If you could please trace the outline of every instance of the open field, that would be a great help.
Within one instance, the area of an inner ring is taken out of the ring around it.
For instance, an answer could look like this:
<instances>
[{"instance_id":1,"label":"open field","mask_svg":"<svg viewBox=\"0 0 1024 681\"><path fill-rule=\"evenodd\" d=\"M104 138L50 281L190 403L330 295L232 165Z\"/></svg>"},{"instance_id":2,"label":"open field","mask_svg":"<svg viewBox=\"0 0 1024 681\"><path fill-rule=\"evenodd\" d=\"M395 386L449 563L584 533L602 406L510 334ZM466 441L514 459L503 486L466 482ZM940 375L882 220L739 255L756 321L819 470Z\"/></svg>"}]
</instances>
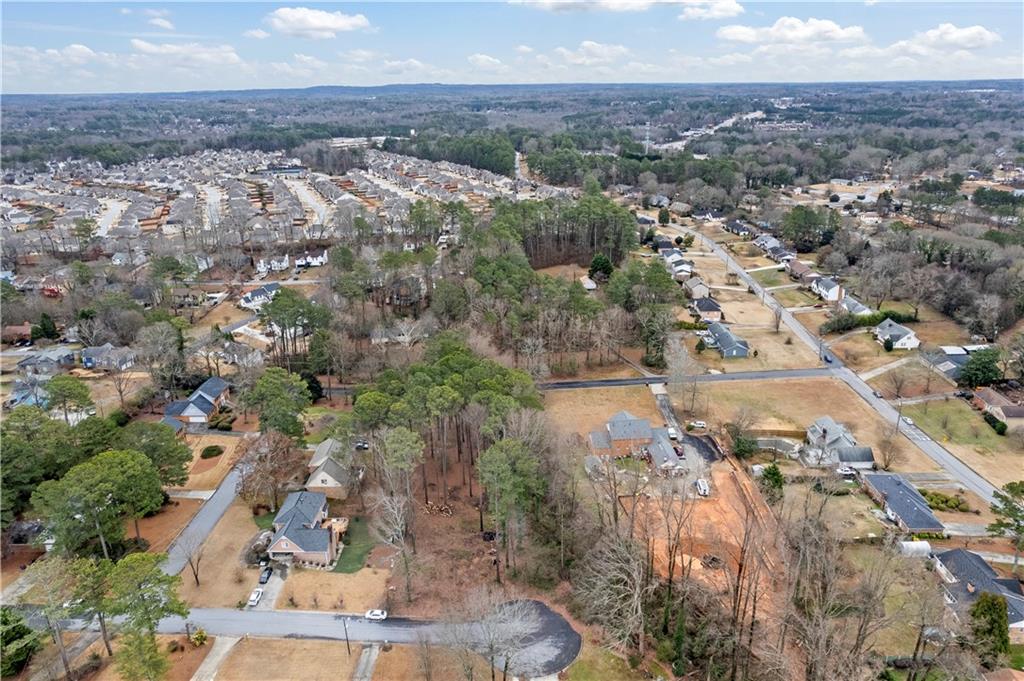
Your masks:
<instances>
[{"instance_id":1,"label":"open field","mask_svg":"<svg viewBox=\"0 0 1024 681\"><path fill-rule=\"evenodd\" d=\"M866 494L857 489L848 494L834 495L829 498L815 491L811 483L793 483L785 485L784 506L782 512L784 517L800 518L806 508L814 514L824 501L824 515L829 526L842 539L849 540L870 535L883 536L886 528L871 512L877 507Z\"/></svg>"},{"instance_id":2,"label":"open field","mask_svg":"<svg viewBox=\"0 0 1024 681\"><path fill-rule=\"evenodd\" d=\"M196 607L235 607L238 602L245 599L258 580L257 570L247 570L242 566L241 557L249 542L256 534L258 529L247 506L237 500L227 510L205 542L200 572L200 586L196 586L190 569L187 565L181 573L182 581L179 594L187 604Z\"/></svg>"},{"instance_id":3,"label":"open field","mask_svg":"<svg viewBox=\"0 0 1024 681\"><path fill-rule=\"evenodd\" d=\"M435 645L422 648L414 645L396 645L387 651L382 650L377 660L372 677L374 681L401 681L424 678L424 661L429 659L430 681L462 681L466 678L461 666L460 661L450 649ZM491 668L481 656L474 656L474 678L484 680L490 677Z\"/></svg>"},{"instance_id":4,"label":"open field","mask_svg":"<svg viewBox=\"0 0 1024 681\"><path fill-rule=\"evenodd\" d=\"M904 407L903 413L913 419L916 425L994 485L999 486L1020 479L1024 464L1024 451L1018 439L1011 436L999 436L963 399L951 398L946 400L923 403Z\"/></svg>"},{"instance_id":5,"label":"open field","mask_svg":"<svg viewBox=\"0 0 1024 681\"><path fill-rule=\"evenodd\" d=\"M818 298L806 290L799 288L792 288L788 289L783 289L770 292L773 297L781 304L785 307L798 307L811 306L821 301Z\"/></svg>"},{"instance_id":6,"label":"open field","mask_svg":"<svg viewBox=\"0 0 1024 681\"><path fill-rule=\"evenodd\" d=\"M955 389L955 384L918 361L912 361L877 376L868 381L869 385L881 392L886 399L895 399L896 393L894 380L902 378L904 382L901 388L901 396L906 398L945 393Z\"/></svg>"},{"instance_id":7,"label":"open field","mask_svg":"<svg viewBox=\"0 0 1024 681\"><path fill-rule=\"evenodd\" d=\"M385 608L387 581L390 573L387 569L366 568L350 574L301 569L292 566L275 606L278 610L292 607L304 610L334 610L352 612L362 612L374 608Z\"/></svg>"},{"instance_id":8,"label":"open field","mask_svg":"<svg viewBox=\"0 0 1024 681\"><path fill-rule=\"evenodd\" d=\"M772 287L787 284L793 282L785 271L780 271L777 269L759 269L750 273L753 279L765 287ZM773 264L770 260L768 264Z\"/></svg>"},{"instance_id":9,"label":"open field","mask_svg":"<svg viewBox=\"0 0 1024 681\"><path fill-rule=\"evenodd\" d=\"M719 290L714 292L713 298L722 306L725 317L725 322L729 324L762 326L766 328L773 328L773 315L771 309L763 304L759 298L752 294L745 292L726 290Z\"/></svg>"},{"instance_id":10,"label":"open field","mask_svg":"<svg viewBox=\"0 0 1024 681\"><path fill-rule=\"evenodd\" d=\"M778 334L768 328L747 328L737 325L732 332L749 342L750 354L747 358L723 359L716 349L706 349L701 353L696 352L697 338L693 333L685 338L686 350L705 367L727 373L766 370L772 370L817 367L819 363L816 354L801 341L797 339L782 326ZM787 344L787 338L792 341ZM753 354L756 349L757 357Z\"/></svg>"},{"instance_id":11,"label":"open field","mask_svg":"<svg viewBox=\"0 0 1024 681\"><path fill-rule=\"evenodd\" d=\"M898 350L886 352L883 346L876 341L866 328L864 333L855 334L834 342L829 346L833 353L848 366L858 373L875 369L916 353L916 351Z\"/></svg>"},{"instance_id":12,"label":"open field","mask_svg":"<svg viewBox=\"0 0 1024 681\"><path fill-rule=\"evenodd\" d=\"M191 646L184 635L157 635L157 646L168 655L169 667L167 674L161 678L165 681L189 681L202 663L213 645L215 638L211 636L204 646L196 647ZM83 677L86 681L121 681L122 677L117 670L114 659L106 656L106 652L101 639L84 651L74 662L76 666L84 664L93 652L99 654L105 665L96 673ZM175 640L183 646L178 652L168 652L167 645ZM116 655L119 647L119 639L115 638L112 644Z\"/></svg>"},{"instance_id":13,"label":"open field","mask_svg":"<svg viewBox=\"0 0 1024 681\"><path fill-rule=\"evenodd\" d=\"M826 323L831 317L830 313L823 308L812 312L802 312L795 315L797 321L813 334L820 336L819 330L822 324Z\"/></svg>"},{"instance_id":14,"label":"open field","mask_svg":"<svg viewBox=\"0 0 1024 681\"><path fill-rule=\"evenodd\" d=\"M588 268L573 264L566 265L558 265L536 270L537 273L563 280L568 282L577 281L579 278L588 274Z\"/></svg>"},{"instance_id":15,"label":"open field","mask_svg":"<svg viewBox=\"0 0 1024 681\"><path fill-rule=\"evenodd\" d=\"M251 638L238 641L220 667L216 677L218 681L291 681L295 679L306 681L332 681L351 678L362 649L359 644L352 643L352 655L348 654L344 641Z\"/></svg>"},{"instance_id":16,"label":"open field","mask_svg":"<svg viewBox=\"0 0 1024 681\"><path fill-rule=\"evenodd\" d=\"M149 542L148 552L161 553L166 551L171 542L188 523L202 505L204 501L196 499L172 498L168 504L164 505L158 513L152 516L140 519L138 523L142 537ZM135 537L135 523L129 520L125 524L126 536Z\"/></svg>"},{"instance_id":17,"label":"open field","mask_svg":"<svg viewBox=\"0 0 1024 681\"><path fill-rule=\"evenodd\" d=\"M640 418L647 419L655 425L661 425L663 421L655 400L649 388L645 386L550 391L543 394L545 411L554 423L564 424L585 438L589 432L603 428L608 419L617 412L625 410Z\"/></svg>"},{"instance_id":18,"label":"open field","mask_svg":"<svg viewBox=\"0 0 1024 681\"><path fill-rule=\"evenodd\" d=\"M732 420L741 407L752 409L756 419L752 427L756 429L804 429L820 416L829 415L848 427L860 444L876 447L891 427L855 393L839 380L830 378L815 378L762 381L742 381L708 384L701 387L701 394L709 399L712 426L717 427ZM903 437L896 439L897 450L903 458L893 469L900 471L937 471L937 465Z\"/></svg>"},{"instance_id":19,"label":"open field","mask_svg":"<svg viewBox=\"0 0 1024 681\"><path fill-rule=\"evenodd\" d=\"M236 449L241 442L239 438L225 435L204 434L200 436L189 435L187 441L192 449L193 455L192 461L189 465L189 477L183 489L202 490L215 489L220 483L234 464L236 456ZM207 459L201 459L200 455L204 448L213 445L223 446L224 451L220 456Z\"/></svg>"},{"instance_id":20,"label":"open field","mask_svg":"<svg viewBox=\"0 0 1024 681\"><path fill-rule=\"evenodd\" d=\"M213 308L189 330L189 335L193 338L198 338L208 333L213 326L217 325L223 328L252 316L253 312L238 307L234 300L224 300Z\"/></svg>"}]
</instances>

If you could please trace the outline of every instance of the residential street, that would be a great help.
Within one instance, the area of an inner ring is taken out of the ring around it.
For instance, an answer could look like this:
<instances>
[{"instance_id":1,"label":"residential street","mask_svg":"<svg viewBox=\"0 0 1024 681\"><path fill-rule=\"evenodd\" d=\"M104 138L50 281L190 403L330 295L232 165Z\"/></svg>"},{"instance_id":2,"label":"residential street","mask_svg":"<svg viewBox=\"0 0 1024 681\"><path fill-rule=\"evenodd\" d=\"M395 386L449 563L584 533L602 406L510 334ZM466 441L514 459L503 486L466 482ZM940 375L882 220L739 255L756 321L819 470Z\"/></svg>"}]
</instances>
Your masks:
<instances>
[{"instance_id":1,"label":"residential street","mask_svg":"<svg viewBox=\"0 0 1024 681\"><path fill-rule=\"evenodd\" d=\"M696 382L721 382L751 380L771 380L793 378L827 377L834 374L834 370L827 368L808 368L804 369L772 370L714 374L702 374L695 377ZM561 381L554 381L538 384L538 390L549 390L610 387L645 385L664 383L668 382L668 377L663 375L652 375L640 377L597 379L588 379Z\"/></svg>"},{"instance_id":2,"label":"residential street","mask_svg":"<svg viewBox=\"0 0 1024 681\"><path fill-rule=\"evenodd\" d=\"M236 496L236 488L240 475L237 466L229 472L213 494L202 506L186 527L168 549L168 557L163 566L163 570L166 574L173 575L180 573L187 565L188 552L183 548L195 542L194 538L205 541Z\"/></svg>"},{"instance_id":3,"label":"residential street","mask_svg":"<svg viewBox=\"0 0 1024 681\"><path fill-rule=\"evenodd\" d=\"M914 444L941 467L950 473L962 486L978 495L987 503L992 503L995 487L972 469L916 427L898 423L899 413L888 402L873 395L873 389L853 371L843 365L840 359L830 353L833 368L831 374L843 381L883 417L889 423L897 424L900 430ZM674 224L670 226L683 234L692 234L700 243L709 248L759 296L766 300L770 297L774 304L779 305L771 295L732 258L730 254L715 242L696 231L689 228ZM791 312L783 308L782 321L794 334L817 353L821 353L821 342L799 322ZM776 378L780 372L767 372L775 374L764 378Z\"/></svg>"}]
</instances>

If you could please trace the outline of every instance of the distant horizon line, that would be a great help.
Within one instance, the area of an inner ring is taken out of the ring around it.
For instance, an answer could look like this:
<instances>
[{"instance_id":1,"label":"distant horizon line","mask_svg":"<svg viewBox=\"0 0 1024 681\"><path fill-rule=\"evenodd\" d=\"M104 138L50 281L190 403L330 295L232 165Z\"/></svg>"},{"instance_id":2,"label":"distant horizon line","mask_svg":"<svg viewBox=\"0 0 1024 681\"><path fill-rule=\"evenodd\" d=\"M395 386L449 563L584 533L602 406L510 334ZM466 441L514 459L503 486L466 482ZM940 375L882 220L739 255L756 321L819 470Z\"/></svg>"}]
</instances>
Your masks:
<instances>
[{"instance_id":1,"label":"distant horizon line","mask_svg":"<svg viewBox=\"0 0 1024 681\"><path fill-rule=\"evenodd\" d=\"M106 91L63 93L55 92L0 92L1 97L75 97L183 95L264 93L284 91L298 93L311 90L326 89L368 90L396 88L536 88L584 87L731 86L777 86L781 85L798 86L833 85L876 85L921 83L925 84L988 83L1024 83L1024 77L1015 78L931 79L849 80L817 81L706 81L606 82L501 83L449 83L437 82L389 83L370 85L319 84L301 87L277 87L222 89L166 90L140 91Z\"/></svg>"}]
</instances>

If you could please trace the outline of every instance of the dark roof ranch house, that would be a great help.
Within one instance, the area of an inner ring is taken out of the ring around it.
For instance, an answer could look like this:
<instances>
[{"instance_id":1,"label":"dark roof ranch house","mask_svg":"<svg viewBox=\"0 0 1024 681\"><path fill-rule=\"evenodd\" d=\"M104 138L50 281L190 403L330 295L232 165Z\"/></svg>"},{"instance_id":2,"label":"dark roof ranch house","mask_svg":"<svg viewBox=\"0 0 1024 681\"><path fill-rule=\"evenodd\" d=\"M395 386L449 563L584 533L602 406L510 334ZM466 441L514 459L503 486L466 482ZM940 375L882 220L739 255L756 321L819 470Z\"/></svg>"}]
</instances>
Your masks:
<instances>
[{"instance_id":1,"label":"dark roof ranch house","mask_svg":"<svg viewBox=\"0 0 1024 681\"><path fill-rule=\"evenodd\" d=\"M344 518L330 518L326 494L317 492L301 491L289 493L273 521L274 535L268 548L268 553L272 559L290 562L303 563L326 567L335 561L342 547L341 537L347 529L348 520Z\"/></svg>"},{"instance_id":2,"label":"dark roof ranch house","mask_svg":"<svg viewBox=\"0 0 1024 681\"><path fill-rule=\"evenodd\" d=\"M946 600L959 618L969 618L968 610L981 593L990 593L1004 597L1007 604L1008 627L1011 632L1024 632L1024 593L1019 582L1014 578L1003 579L978 554L964 549L952 549L935 555L934 559L937 572L941 575L945 583Z\"/></svg>"},{"instance_id":3,"label":"dark roof ranch house","mask_svg":"<svg viewBox=\"0 0 1024 681\"><path fill-rule=\"evenodd\" d=\"M906 533L928 533L941 534L945 532L943 524L936 518L923 496L905 479L899 475L884 473L866 473L861 476L865 490L874 500L882 506L888 518L899 526Z\"/></svg>"},{"instance_id":4,"label":"dark roof ranch house","mask_svg":"<svg viewBox=\"0 0 1024 681\"><path fill-rule=\"evenodd\" d=\"M720 322L713 322L708 325L708 332L712 335L717 349L722 357L727 359L734 358L744 358L748 356L749 352L749 345L745 340L737 336L726 326Z\"/></svg>"}]
</instances>

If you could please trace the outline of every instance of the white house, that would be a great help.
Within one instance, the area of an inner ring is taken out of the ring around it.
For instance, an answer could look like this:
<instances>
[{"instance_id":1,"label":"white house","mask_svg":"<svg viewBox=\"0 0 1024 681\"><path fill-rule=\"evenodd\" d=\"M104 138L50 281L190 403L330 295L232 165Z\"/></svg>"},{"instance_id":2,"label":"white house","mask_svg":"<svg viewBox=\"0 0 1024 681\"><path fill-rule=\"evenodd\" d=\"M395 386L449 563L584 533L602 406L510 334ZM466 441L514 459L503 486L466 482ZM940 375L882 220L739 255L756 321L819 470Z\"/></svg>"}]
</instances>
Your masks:
<instances>
[{"instance_id":1,"label":"white house","mask_svg":"<svg viewBox=\"0 0 1024 681\"><path fill-rule=\"evenodd\" d=\"M908 350L915 349L920 346L920 341L912 330L895 322L891 319L887 319L875 327L873 332L877 342L884 345L887 340L891 341L894 349Z\"/></svg>"},{"instance_id":2,"label":"white house","mask_svg":"<svg viewBox=\"0 0 1024 681\"><path fill-rule=\"evenodd\" d=\"M811 290L823 300L827 302L838 302L843 296L843 289L835 280L830 277L822 277L813 281L810 286Z\"/></svg>"}]
</instances>

